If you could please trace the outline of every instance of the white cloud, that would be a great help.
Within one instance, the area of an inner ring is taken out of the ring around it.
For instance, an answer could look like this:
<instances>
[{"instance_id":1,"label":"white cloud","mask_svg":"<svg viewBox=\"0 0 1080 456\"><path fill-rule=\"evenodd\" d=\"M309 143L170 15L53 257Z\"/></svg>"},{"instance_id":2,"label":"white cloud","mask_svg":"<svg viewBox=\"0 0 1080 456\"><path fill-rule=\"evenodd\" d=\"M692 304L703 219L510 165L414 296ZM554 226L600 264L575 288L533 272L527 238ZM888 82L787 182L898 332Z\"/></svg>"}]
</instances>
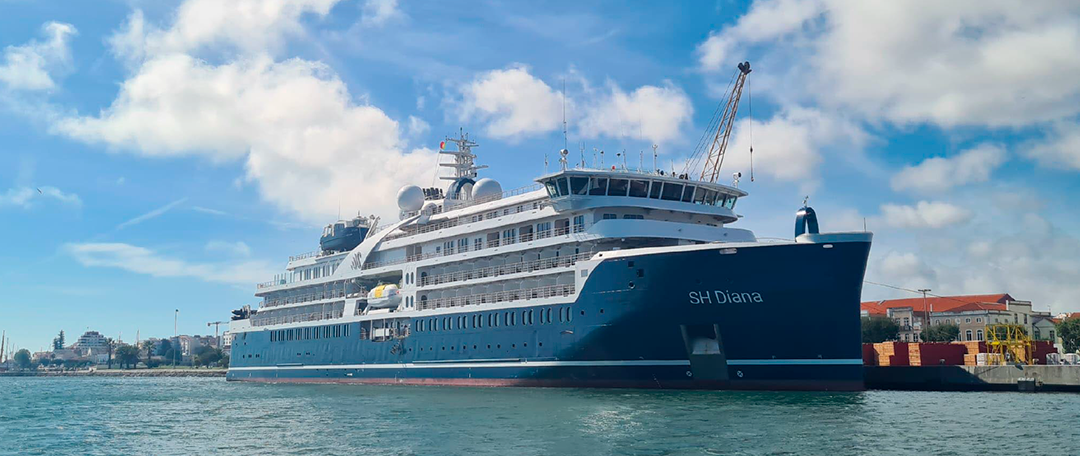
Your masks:
<instances>
[{"instance_id":1,"label":"white cloud","mask_svg":"<svg viewBox=\"0 0 1080 456\"><path fill-rule=\"evenodd\" d=\"M1080 124L1068 122L1060 122L1053 126L1046 138L1028 145L1025 149L1025 154L1045 167L1065 167L1072 170L1080 170Z\"/></svg>"},{"instance_id":2,"label":"white cloud","mask_svg":"<svg viewBox=\"0 0 1080 456\"><path fill-rule=\"evenodd\" d=\"M561 126L563 100L561 94L553 89L544 82L530 74L527 68L521 65L517 65L504 69L494 70L481 74L473 81L462 88L463 99L458 112L459 120L466 121L474 118L486 123L485 132L491 137L516 141L525 136L557 130Z\"/></svg>"},{"instance_id":3,"label":"white cloud","mask_svg":"<svg viewBox=\"0 0 1080 456\"><path fill-rule=\"evenodd\" d=\"M33 40L21 46L7 46L3 52L3 59L0 65L0 80L8 89L40 91L54 89L56 84L49 72L71 65L71 56L69 46L70 38L77 33L75 27L69 24L54 22L48 22L41 28L46 41Z\"/></svg>"},{"instance_id":4,"label":"white cloud","mask_svg":"<svg viewBox=\"0 0 1080 456\"><path fill-rule=\"evenodd\" d=\"M409 116L408 121L409 119L408 132L409 136L414 138L422 136L430 130L430 125L421 118L414 116Z\"/></svg>"},{"instance_id":5,"label":"white cloud","mask_svg":"<svg viewBox=\"0 0 1080 456\"><path fill-rule=\"evenodd\" d=\"M680 136L684 126L690 123L693 110L691 99L680 89L668 83L661 87L648 85L639 87L630 93L626 93L614 84L610 84L609 92L596 102L596 106L590 107L581 122L580 129L584 137L639 138L660 144L674 140Z\"/></svg>"},{"instance_id":6,"label":"white cloud","mask_svg":"<svg viewBox=\"0 0 1080 456\"><path fill-rule=\"evenodd\" d=\"M5 193L0 194L0 208L7 206L15 206L23 208L31 208L34 199L43 198L49 198L67 204L74 206L81 206L82 202L79 196L73 193L66 193L55 187L49 186L44 186L36 188L22 186L8 189Z\"/></svg>"},{"instance_id":7,"label":"white cloud","mask_svg":"<svg viewBox=\"0 0 1080 456\"><path fill-rule=\"evenodd\" d=\"M320 63L296 58L278 61L259 49L273 49L286 36L301 33L300 18L305 13L325 14L334 1L258 2L213 2L190 0L181 5L174 24L162 30L143 24L137 14L113 43L119 54L138 55L129 78L124 81L114 102L95 116L66 117L54 125L55 131L80 140L148 156L200 155L216 162L245 161L245 181L255 184L263 198L310 221L320 221L337 213L338 208L395 215L394 196L400 185L423 180L435 158L425 151L405 153L398 123L376 107L355 102L347 87L331 69ZM207 45L224 43L233 46L239 55L221 64L212 64L188 53ZM234 9L244 9L235 23L221 18Z\"/></svg>"},{"instance_id":8,"label":"white cloud","mask_svg":"<svg viewBox=\"0 0 1080 456\"><path fill-rule=\"evenodd\" d=\"M273 270L267 263L260 261L197 263L163 255L150 249L123 243L82 243L65 245L65 251L74 257L81 265L89 267L108 267L122 269L133 273L165 278L194 278L209 282L244 285L249 285L265 280L273 275Z\"/></svg>"},{"instance_id":9,"label":"white cloud","mask_svg":"<svg viewBox=\"0 0 1080 456\"><path fill-rule=\"evenodd\" d=\"M935 288L938 284L938 277L936 271L915 254L910 252L888 251L885 255L871 262L868 267L868 275L874 283L880 280L889 285L910 289Z\"/></svg>"},{"instance_id":10,"label":"white cloud","mask_svg":"<svg viewBox=\"0 0 1080 456\"><path fill-rule=\"evenodd\" d=\"M746 14L739 18L737 23L718 32L713 32L697 49L700 70L713 71L729 68L734 71L737 63L745 60L744 56L731 56L732 51L738 46L780 38L803 28L808 21L822 14L825 5L822 1L785 0L760 0L753 3Z\"/></svg>"},{"instance_id":11,"label":"white cloud","mask_svg":"<svg viewBox=\"0 0 1080 456\"><path fill-rule=\"evenodd\" d=\"M581 98L565 100L566 115L570 123L578 125L579 135L585 138L603 137L625 139L641 139L656 143L673 141L680 137L683 128L690 123L693 110L692 104L684 91L668 82L661 86L644 85L628 92L610 82L605 90L596 91L589 88L587 81L580 79L583 89ZM456 100L458 120L463 121L477 120L485 124L485 134L496 138L518 141L525 137L557 131L562 128L564 100L561 92L555 90L545 82L529 73L528 67L516 65L479 74L474 80L460 88L461 100ZM579 116L574 113L579 110L586 114Z\"/></svg>"},{"instance_id":12,"label":"white cloud","mask_svg":"<svg viewBox=\"0 0 1080 456\"><path fill-rule=\"evenodd\" d=\"M775 88L779 91L802 91L797 96L814 99L825 105L900 124L927 122L943 126L1024 126L1080 113L1080 42L1080 4L1068 2L1042 2L1018 9L1014 2L964 0L911 4L899 2L864 2L841 0L826 0L822 2L764 1L755 3L747 14L701 44L701 65L708 69L727 61L731 50L764 43L774 45L761 60L780 55L787 59L772 59L790 68L792 84Z\"/></svg>"},{"instance_id":13,"label":"white cloud","mask_svg":"<svg viewBox=\"0 0 1080 456\"><path fill-rule=\"evenodd\" d=\"M749 146L754 145L754 167L757 174L762 174L781 181L804 181L816 179L818 165L823 161L823 150L831 149L841 156L861 155L863 146L869 139L869 135L853 122L815 109L791 107L778 113L766 121L744 119L736 122L731 140L726 150L723 169L733 172L740 171L748 178L750 167Z\"/></svg>"},{"instance_id":14,"label":"white cloud","mask_svg":"<svg viewBox=\"0 0 1080 456\"><path fill-rule=\"evenodd\" d=\"M1006 161L1006 150L1000 146L993 144L982 144L970 149L966 150L951 158L939 157L928 158L916 166L905 167L892 178L891 183L893 189L898 191L909 190L925 193L941 192L957 186L988 181L992 172Z\"/></svg>"},{"instance_id":15,"label":"white cloud","mask_svg":"<svg viewBox=\"0 0 1080 456\"><path fill-rule=\"evenodd\" d=\"M185 197L167 204L163 206L120 223L116 228L118 230L126 228L131 226L136 225L151 219L156 218L166 213L187 200L187 198Z\"/></svg>"},{"instance_id":16,"label":"white cloud","mask_svg":"<svg viewBox=\"0 0 1080 456\"><path fill-rule=\"evenodd\" d=\"M172 27L161 29L146 23L140 10L130 16L124 28L110 38L109 42L116 54L132 62L159 55L174 53L189 53L216 45L224 45L243 53L255 53L282 49L285 37L303 35L303 27L300 21L305 14L326 15L339 0L287 0L267 2L259 0L185 0L177 9Z\"/></svg>"},{"instance_id":17,"label":"white cloud","mask_svg":"<svg viewBox=\"0 0 1080 456\"><path fill-rule=\"evenodd\" d=\"M899 228L911 228L920 229L931 228L936 229L968 222L973 218L974 214L969 210L944 202L936 202L920 201L915 206L905 205L885 204L881 206L882 218L886 225Z\"/></svg>"},{"instance_id":18,"label":"white cloud","mask_svg":"<svg viewBox=\"0 0 1080 456\"><path fill-rule=\"evenodd\" d=\"M250 256L251 252L251 248L245 243L241 241L230 242L214 240L208 242L205 247L206 252L224 253L233 256Z\"/></svg>"},{"instance_id":19,"label":"white cloud","mask_svg":"<svg viewBox=\"0 0 1080 456\"><path fill-rule=\"evenodd\" d=\"M398 0L366 0L363 5L362 10L363 14L361 20L362 25L374 27L381 26L396 18L402 17L403 15L398 6Z\"/></svg>"}]
</instances>

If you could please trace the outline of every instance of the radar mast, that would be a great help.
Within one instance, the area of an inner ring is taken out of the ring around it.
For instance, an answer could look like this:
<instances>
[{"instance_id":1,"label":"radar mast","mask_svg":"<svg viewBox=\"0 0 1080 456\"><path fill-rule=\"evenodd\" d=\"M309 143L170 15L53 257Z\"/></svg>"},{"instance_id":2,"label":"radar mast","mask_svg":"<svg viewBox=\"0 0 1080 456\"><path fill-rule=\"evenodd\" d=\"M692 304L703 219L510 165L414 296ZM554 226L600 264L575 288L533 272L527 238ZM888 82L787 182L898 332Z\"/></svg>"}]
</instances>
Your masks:
<instances>
[{"instance_id":1,"label":"radar mast","mask_svg":"<svg viewBox=\"0 0 1080 456\"><path fill-rule=\"evenodd\" d=\"M439 154L453 156L455 161L445 163L439 162L440 166L448 167L454 170L454 176L440 176L444 180L457 180L463 178L476 179L478 170L487 168L487 165L476 166L475 161L476 155L472 153L472 147L478 147L478 144L470 140L467 133L459 132L459 138L454 138L448 137L440 145ZM453 143L457 146L457 150L447 150L446 146L448 142Z\"/></svg>"}]
</instances>

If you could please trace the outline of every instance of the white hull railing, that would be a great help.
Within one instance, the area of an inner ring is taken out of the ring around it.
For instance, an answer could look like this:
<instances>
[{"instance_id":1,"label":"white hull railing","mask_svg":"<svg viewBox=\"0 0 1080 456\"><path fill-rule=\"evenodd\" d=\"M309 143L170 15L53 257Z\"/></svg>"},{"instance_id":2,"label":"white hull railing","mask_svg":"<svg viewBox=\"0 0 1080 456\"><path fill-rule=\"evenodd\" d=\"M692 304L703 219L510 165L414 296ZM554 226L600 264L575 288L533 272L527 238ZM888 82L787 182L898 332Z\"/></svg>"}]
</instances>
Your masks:
<instances>
[{"instance_id":1,"label":"white hull railing","mask_svg":"<svg viewBox=\"0 0 1080 456\"><path fill-rule=\"evenodd\" d=\"M447 256L457 253L462 253L470 251L476 251L503 246L511 245L517 242L530 242L535 239L542 239L567 235L571 233L579 233L584 232L584 227L579 225L573 225L566 227L547 230L538 232L521 234L512 238L494 239L485 242L483 248L477 249L473 244L460 249L456 247L439 251L409 256L403 259L386 261L365 263L362 269L365 270L378 268L423 260L436 257Z\"/></svg>"},{"instance_id":2,"label":"white hull railing","mask_svg":"<svg viewBox=\"0 0 1080 456\"><path fill-rule=\"evenodd\" d=\"M579 261L587 260L594 256L594 251L572 255L555 257L480 268L422 277L419 284L421 286L436 285L498 276L572 266Z\"/></svg>"},{"instance_id":3,"label":"white hull railing","mask_svg":"<svg viewBox=\"0 0 1080 456\"><path fill-rule=\"evenodd\" d=\"M554 285L528 289L503 291L452 297L421 300L418 306L418 310L427 310L474 305L547 298L560 296L568 297L574 294L576 287L572 284L566 285Z\"/></svg>"},{"instance_id":4,"label":"white hull railing","mask_svg":"<svg viewBox=\"0 0 1080 456\"><path fill-rule=\"evenodd\" d=\"M281 324L297 323L335 319L343 317L344 311L340 311L324 312L325 311L314 312L292 315L276 317L258 318L253 318L251 322L252 326L265 326Z\"/></svg>"},{"instance_id":5,"label":"white hull railing","mask_svg":"<svg viewBox=\"0 0 1080 456\"><path fill-rule=\"evenodd\" d=\"M273 299L266 299L259 308L268 308L290 304L294 304L303 303L327 299L336 299L350 297L350 295L366 295L367 291L364 288L357 292L347 294L344 289L333 289L320 291L299 295Z\"/></svg>"},{"instance_id":6,"label":"white hull railing","mask_svg":"<svg viewBox=\"0 0 1080 456\"><path fill-rule=\"evenodd\" d=\"M525 201L513 206L502 208L492 210L486 213L459 217L434 223L429 223L421 225L411 225L403 227L397 233L393 233L387 236L387 240L400 238L427 233L470 223L476 223L485 220L490 220L505 216L543 208L547 202L537 198L537 200ZM460 208L455 206L454 209Z\"/></svg>"}]
</instances>

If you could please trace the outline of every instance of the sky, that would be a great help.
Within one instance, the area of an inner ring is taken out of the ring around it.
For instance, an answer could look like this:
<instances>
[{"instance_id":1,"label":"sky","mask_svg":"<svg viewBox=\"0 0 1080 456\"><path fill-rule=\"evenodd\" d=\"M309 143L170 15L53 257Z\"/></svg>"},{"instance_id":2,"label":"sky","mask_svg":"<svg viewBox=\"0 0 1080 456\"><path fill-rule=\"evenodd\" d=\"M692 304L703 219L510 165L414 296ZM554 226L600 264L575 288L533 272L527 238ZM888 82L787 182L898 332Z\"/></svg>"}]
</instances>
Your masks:
<instances>
[{"instance_id":1,"label":"sky","mask_svg":"<svg viewBox=\"0 0 1080 456\"><path fill-rule=\"evenodd\" d=\"M1080 216L1069 201L1080 195L1080 3L1075 2L925 1L776 0L699 2L575 2L335 0L0 1L0 326L16 346L43 349L61 329L72 339L89 328L125 340L172 335L175 315L180 334L214 334L209 322L229 319L229 310L255 303L255 285L282 271L289 255L315 250L323 224L360 212L395 220L394 194L405 184L428 186L435 181L438 142L462 129L479 143L478 159L505 189L529 185L563 146L562 120L565 108L570 156L592 163L595 147L610 161L625 150L629 167L650 166L653 144L662 168L681 170L726 94L737 63L750 60L752 67L721 175L742 172L739 226L765 237L792 238L795 213L807 196L825 231L869 230L875 233L863 299L910 297L909 289L930 288L938 295L1006 292L1051 312L1080 311Z\"/></svg>"}]
</instances>

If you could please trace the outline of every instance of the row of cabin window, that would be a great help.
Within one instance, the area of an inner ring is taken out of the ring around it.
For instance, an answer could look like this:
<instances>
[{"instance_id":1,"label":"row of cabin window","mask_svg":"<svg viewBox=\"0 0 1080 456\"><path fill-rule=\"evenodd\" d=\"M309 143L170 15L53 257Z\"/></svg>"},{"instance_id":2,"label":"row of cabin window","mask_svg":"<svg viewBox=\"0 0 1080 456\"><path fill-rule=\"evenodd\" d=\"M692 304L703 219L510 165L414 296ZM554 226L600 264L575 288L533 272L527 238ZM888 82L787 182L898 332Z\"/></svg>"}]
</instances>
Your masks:
<instances>
[{"instance_id":1,"label":"row of cabin window","mask_svg":"<svg viewBox=\"0 0 1080 456\"><path fill-rule=\"evenodd\" d=\"M520 325L546 324L553 323L553 315L552 308L536 310L537 315L531 310L496 312L448 317L421 319L414 320L414 326L418 332L425 332L445 330L480 328L487 327L512 326ZM573 317L571 307L560 307L558 314L558 322L571 322ZM539 318L534 320L534 315Z\"/></svg>"},{"instance_id":2,"label":"row of cabin window","mask_svg":"<svg viewBox=\"0 0 1080 456\"><path fill-rule=\"evenodd\" d=\"M499 232L491 233L488 247L513 244L519 241L523 242L552 237L552 222L548 221L535 224L535 232L532 225L522 227L503 229L500 242ZM469 251L469 238L462 238L455 240L444 241L442 246L436 246L436 254L450 255L456 252L460 253ZM585 228L585 216L579 215L573 218L573 233L583 232ZM485 245L485 238L475 238L473 242L473 250L482 250ZM556 234L566 234L570 228L567 224L570 220L561 218L558 229L564 231Z\"/></svg>"},{"instance_id":3,"label":"row of cabin window","mask_svg":"<svg viewBox=\"0 0 1080 456\"><path fill-rule=\"evenodd\" d=\"M336 264L325 264L321 266L309 268L294 272L294 281L310 280L330 276L336 269Z\"/></svg>"},{"instance_id":4,"label":"row of cabin window","mask_svg":"<svg viewBox=\"0 0 1080 456\"><path fill-rule=\"evenodd\" d=\"M345 324L334 325L276 330L270 332L271 342L282 341L307 340L312 340L342 337L348 337L349 333L349 325Z\"/></svg>"},{"instance_id":5,"label":"row of cabin window","mask_svg":"<svg viewBox=\"0 0 1080 456\"><path fill-rule=\"evenodd\" d=\"M686 202L733 209L737 196L727 195L714 190L687 184L633 179L619 179L600 177L572 177L556 177L545 182L545 186L551 198L570 195L617 196L627 196Z\"/></svg>"}]
</instances>

